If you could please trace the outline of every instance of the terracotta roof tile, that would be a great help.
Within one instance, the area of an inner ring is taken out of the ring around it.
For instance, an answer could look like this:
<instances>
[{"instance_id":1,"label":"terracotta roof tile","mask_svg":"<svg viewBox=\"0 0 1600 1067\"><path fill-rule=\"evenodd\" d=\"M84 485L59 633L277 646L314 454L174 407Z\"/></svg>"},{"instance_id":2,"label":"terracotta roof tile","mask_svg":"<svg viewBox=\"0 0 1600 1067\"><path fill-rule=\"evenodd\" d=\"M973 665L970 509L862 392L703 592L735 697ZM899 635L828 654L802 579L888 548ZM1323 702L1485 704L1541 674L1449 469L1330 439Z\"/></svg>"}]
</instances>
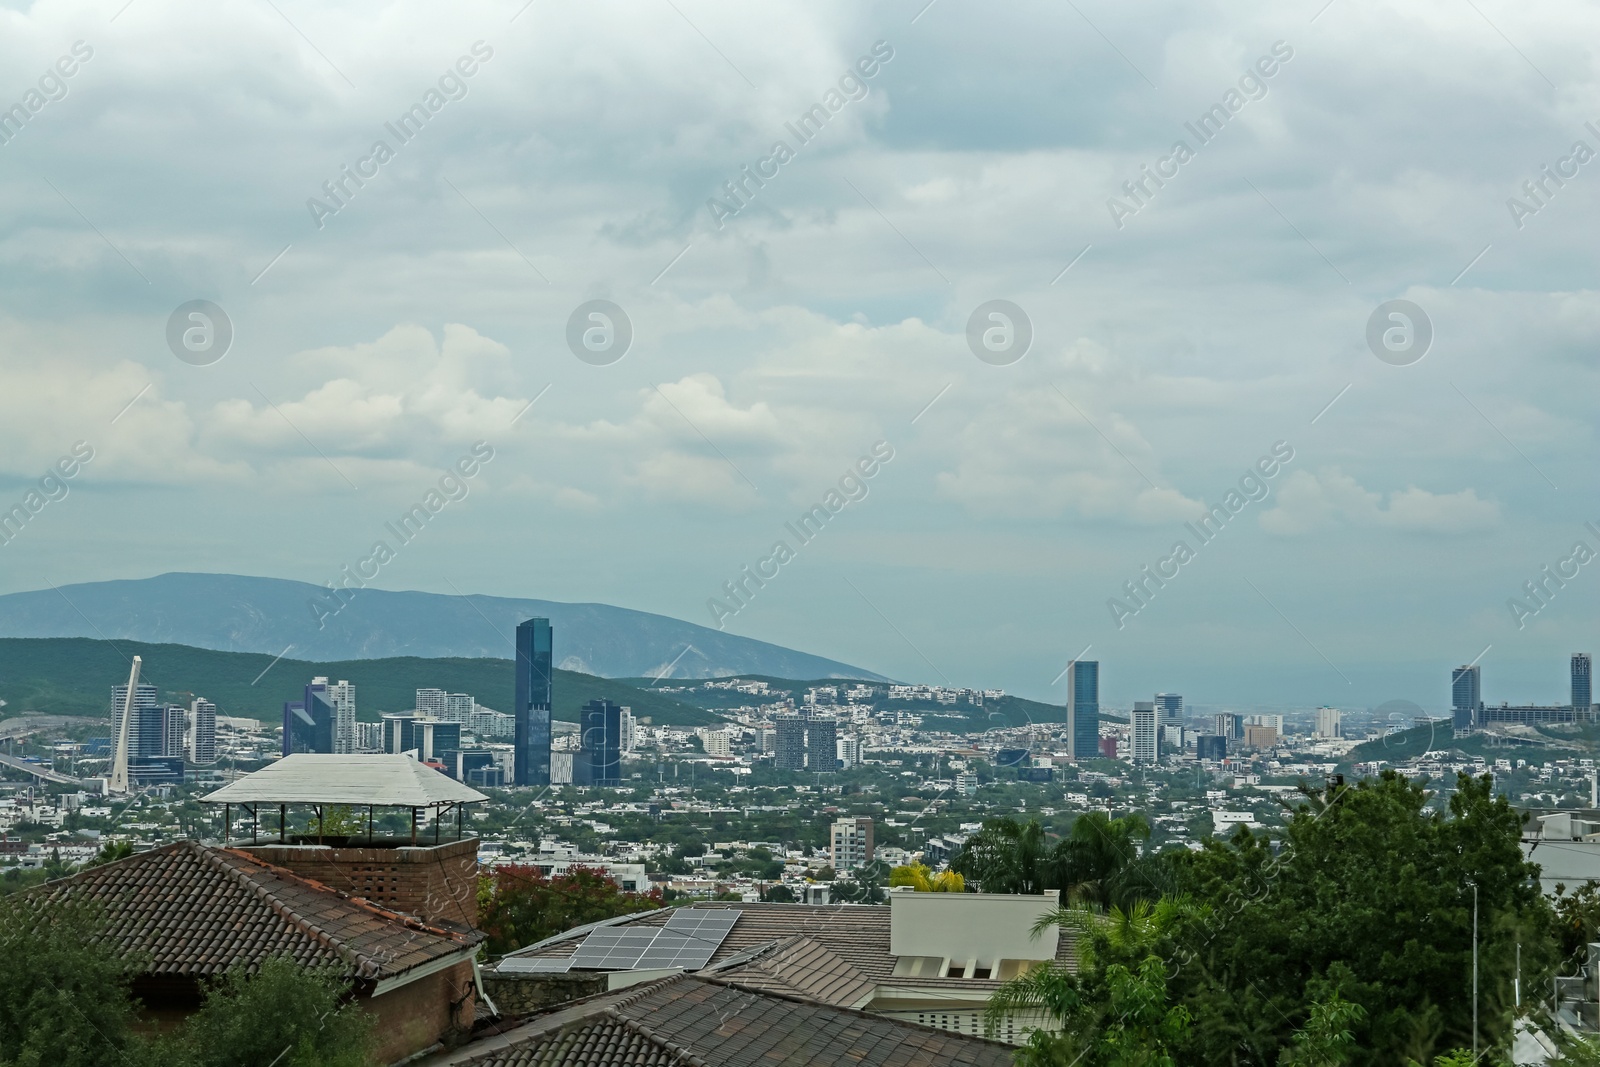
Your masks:
<instances>
[{"instance_id":1,"label":"terracotta roof tile","mask_svg":"<svg viewBox=\"0 0 1600 1067\"><path fill-rule=\"evenodd\" d=\"M28 891L28 896L46 902L70 899L95 901L103 907L110 937L126 952L145 955L149 974L197 977L215 975L238 965L253 971L267 957L286 954L304 966L337 966L355 978L384 979L477 944L484 935L464 927L429 924L382 909L236 851L182 841L91 869Z\"/></svg>"}]
</instances>

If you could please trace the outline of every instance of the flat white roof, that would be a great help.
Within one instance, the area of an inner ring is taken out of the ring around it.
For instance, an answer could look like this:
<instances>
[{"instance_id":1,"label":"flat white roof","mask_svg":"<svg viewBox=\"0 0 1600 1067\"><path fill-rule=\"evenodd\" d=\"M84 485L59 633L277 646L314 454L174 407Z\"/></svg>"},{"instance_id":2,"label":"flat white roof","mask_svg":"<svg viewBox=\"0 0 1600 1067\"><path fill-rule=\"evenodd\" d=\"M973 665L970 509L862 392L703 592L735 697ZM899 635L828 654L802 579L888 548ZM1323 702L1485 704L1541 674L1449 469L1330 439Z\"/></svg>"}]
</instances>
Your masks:
<instances>
[{"instance_id":1,"label":"flat white roof","mask_svg":"<svg viewBox=\"0 0 1600 1067\"><path fill-rule=\"evenodd\" d=\"M439 804L487 801L489 797L405 755L343 755L296 753L202 797L206 802L241 804L319 804L365 806L425 807Z\"/></svg>"}]
</instances>

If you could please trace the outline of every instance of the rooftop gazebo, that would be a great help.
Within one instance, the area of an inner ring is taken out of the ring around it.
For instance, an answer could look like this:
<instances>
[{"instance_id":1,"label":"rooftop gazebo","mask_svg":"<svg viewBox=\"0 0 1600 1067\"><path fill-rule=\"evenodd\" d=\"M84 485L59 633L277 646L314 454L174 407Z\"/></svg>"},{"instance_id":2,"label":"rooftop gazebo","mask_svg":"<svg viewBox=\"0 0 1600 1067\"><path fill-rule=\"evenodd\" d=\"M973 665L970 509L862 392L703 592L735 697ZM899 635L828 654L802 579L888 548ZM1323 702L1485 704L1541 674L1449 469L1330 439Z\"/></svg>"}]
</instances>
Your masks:
<instances>
[{"instance_id":1,"label":"rooftop gazebo","mask_svg":"<svg viewBox=\"0 0 1600 1067\"><path fill-rule=\"evenodd\" d=\"M249 815L249 844L261 843L263 809L277 809L277 840L279 844L356 845L371 847L418 845L418 811L433 814L432 844L441 844L441 827L452 810L456 816L456 840L462 839L464 806L489 800L487 796L405 755L344 755L296 753L200 798L205 802L224 805L224 845L233 843L232 816L235 808ZM373 831L373 812L380 807L410 809L410 842L377 839ZM326 839L322 832L326 810L337 807L366 811L366 837L346 834ZM288 830L289 807L311 808L316 816L316 834L291 834Z\"/></svg>"},{"instance_id":2,"label":"rooftop gazebo","mask_svg":"<svg viewBox=\"0 0 1600 1067\"><path fill-rule=\"evenodd\" d=\"M477 839L466 830L463 814L468 805L489 800L485 795L405 755L293 754L202 797L205 802L224 806L224 846L385 908L423 918L476 925ZM382 809L410 809L409 835L375 833L374 812ZM316 818L303 834L291 830L290 808L309 809ZM333 807L349 809L357 818L343 819L329 832L327 815ZM419 812L432 815L432 832L419 838ZM242 813L248 820L248 833L234 834L233 816ZM442 831L452 812L456 815L453 837Z\"/></svg>"}]
</instances>

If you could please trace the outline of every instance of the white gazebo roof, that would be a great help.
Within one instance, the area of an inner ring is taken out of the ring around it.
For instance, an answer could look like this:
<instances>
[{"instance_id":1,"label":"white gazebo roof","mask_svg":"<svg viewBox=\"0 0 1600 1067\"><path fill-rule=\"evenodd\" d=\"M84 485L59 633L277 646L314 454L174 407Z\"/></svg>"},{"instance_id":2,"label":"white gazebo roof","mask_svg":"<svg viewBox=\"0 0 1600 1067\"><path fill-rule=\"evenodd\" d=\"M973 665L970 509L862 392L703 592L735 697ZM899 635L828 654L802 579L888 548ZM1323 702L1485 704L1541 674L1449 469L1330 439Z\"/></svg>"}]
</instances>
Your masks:
<instances>
[{"instance_id":1,"label":"white gazebo roof","mask_svg":"<svg viewBox=\"0 0 1600 1067\"><path fill-rule=\"evenodd\" d=\"M405 755L358 755L297 753L282 758L258 772L254 772L201 798L206 802L240 804L315 804L419 808L445 804L487 801L489 797Z\"/></svg>"}]
</instances>

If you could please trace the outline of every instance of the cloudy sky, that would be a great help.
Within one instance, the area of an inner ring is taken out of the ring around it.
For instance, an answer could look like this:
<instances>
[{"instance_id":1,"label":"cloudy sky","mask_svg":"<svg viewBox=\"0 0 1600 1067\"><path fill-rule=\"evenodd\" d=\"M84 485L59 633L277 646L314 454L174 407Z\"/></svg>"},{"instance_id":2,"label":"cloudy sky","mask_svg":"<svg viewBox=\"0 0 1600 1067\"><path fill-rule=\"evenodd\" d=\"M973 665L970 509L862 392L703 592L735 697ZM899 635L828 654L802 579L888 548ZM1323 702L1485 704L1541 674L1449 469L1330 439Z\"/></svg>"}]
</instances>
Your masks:
<instances>
[{"instance_id":1,"label":"cloudy sky","mask_svg":"<svg viewBox=\"0 0 1600 1067\"><path fill-rule=\"evenodd\" d=\"M1576 2L1307 0L1273 5L909 1L742 5L704 0L325 5L293 0L44 0L0 5L0 345L0 511L25 497L81 441L94 453L0 553L0 592L192 569L326 582L353 566L481 440L494 455L371 582L378 587L605 602L675 616L915 679L1063 699L1060 671L1087 647L1111 704L1175 689L1197 704L1447 705L1449 668L1481 655L1488 701L1565 701L1567 655L1596 647L1600 566L1568 562L1579 539L1600 552L1594 468L1600 152L1599 12ZM892 451L806 545L787 529L876 448ZM741 604L723 591L747 566L777 572ZM1572 575L1540 603L1522 589L1547 566ZM1229 517L1209 543L1188 528L1212 504Z\"/></svg>"}]
</instances>

